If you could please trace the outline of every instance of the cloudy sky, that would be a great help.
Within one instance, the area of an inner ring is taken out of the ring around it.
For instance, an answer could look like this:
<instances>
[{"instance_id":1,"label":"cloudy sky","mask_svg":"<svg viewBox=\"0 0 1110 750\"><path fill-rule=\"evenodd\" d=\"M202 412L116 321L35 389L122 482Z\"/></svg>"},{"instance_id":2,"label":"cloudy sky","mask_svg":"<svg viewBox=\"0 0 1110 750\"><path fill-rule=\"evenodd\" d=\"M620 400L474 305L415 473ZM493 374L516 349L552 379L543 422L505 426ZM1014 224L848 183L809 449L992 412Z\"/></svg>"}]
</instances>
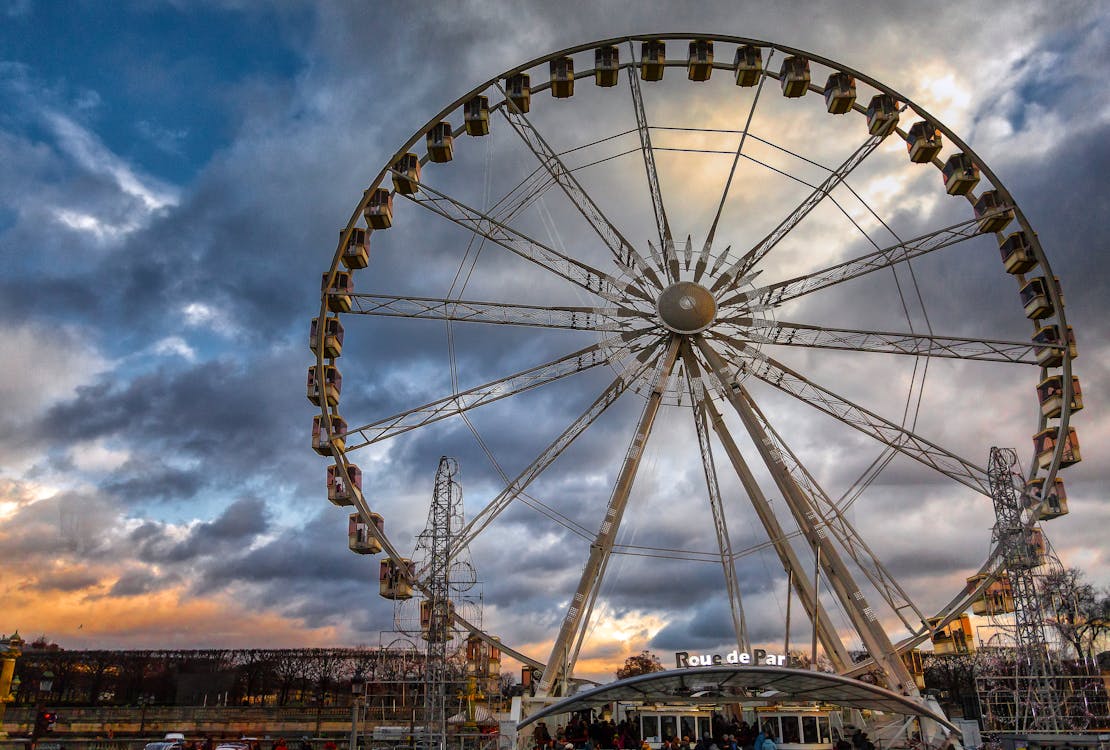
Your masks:
<instances>
[{"instance_id":1,"label":"cloudy sky","mask_svg":"<svg viewBox=\"0 0 1110 750\"><path fill-rule=\"evenodd\" d=\"M1110 103L1105 87L1110 9L1104 2L1022 3L992 12L973 4L514 3L160 3L55 5L28 0L0 0L0 548L4 629L46 635L67 647L374 645L394 621L393 605L376 595L377 559L347 552L345 512L326 502L323 460L308 448L313 409L304 396L308 329L339 230L392 153L443 108L482 81L548 51L622 34L676 31L734 34L798 47L855 68L914 99L968 142L1014 195L1038 234L1066 295L1087 409L1075 417L1085 461L1065 472L1072 510L1046 529L1061 557L1101 586L1110 583L1105 489L1110 421L1100 415L1110 389L1105 240ZM458 457L468 517L498 493L499 471L513 477L593 401L615 375L598 368L471 412L472 425L454 418L351 454L365 473L364 491L399 547L410 551L423 524L439 455ZM991 445L1015 446L1027 465L1036 421L1036 368L946 361L916 364L912 358L767 347L766 352L898 423L910 389L917 431L981 466ZM446 330L442 322L360 318L347 320L342 414L357 426L550 360L599 340L595 334L473 325ZM945 335L1024 340L1031 329L988 236L937 256L775 312L781 320L875 330L930 325ZM934 610L949 600L988 552L990 501L904 458L896 458L852 507L850 518L923 609ZM629 653L721 648L731 633L719 564L621 554L613 559L583 659L585 672L602 676ZM864 140L859 116L827 116L817 95L786 101L769 80L745 154L725 208L713 252L752 245L809 192L798 180L819 181ZM867 252L867 237L912 237L968 218L966 202L945 196L935 169L908 165L901 143L886 143L854 174L841 211L824 203L781 244L760 283L783 279ZM588 553L588 540L530 508L515 504L471 547L486 628L543 660ZM399 197L395 229L374 237L371 267L355 276L358 291L436 297L447 295L460 268L472 269L463 298L547 305L597 305L597 300L492 246L467 250L469 234ZM568 156L603 209L641 250L655 232L642 166L627 130L635 125L626 84L603 90L584 80L570 102L536 94L533 119L559 151L609 138ZM710 550L715 545L693 421L670 397L648 447L618 543L649 549ZM530 495L594 533L644 400L634 392L617 401L530 489ZM658 164L673 232L700 248L732 162L727 155L689 152L735 150L736 133L658 131ZM752 396L832 497L839 498L879 453L879 444L758 382ZM719 446L714 448L734 549L748 551L736 563L753 642L782 643L787 583L750 510ZM427 181L473 206L489 206L535 169L535 161L497 114L489 139L459 138L455 163L426 169ZM740 130L752 98L720 72L701 85L674 69L644 96L653 125ZM556 189L519 214L514 227L592 263L603 263L594 238ZM725 419L756 464L738 421Z\"/></svg>"}]
</instances>

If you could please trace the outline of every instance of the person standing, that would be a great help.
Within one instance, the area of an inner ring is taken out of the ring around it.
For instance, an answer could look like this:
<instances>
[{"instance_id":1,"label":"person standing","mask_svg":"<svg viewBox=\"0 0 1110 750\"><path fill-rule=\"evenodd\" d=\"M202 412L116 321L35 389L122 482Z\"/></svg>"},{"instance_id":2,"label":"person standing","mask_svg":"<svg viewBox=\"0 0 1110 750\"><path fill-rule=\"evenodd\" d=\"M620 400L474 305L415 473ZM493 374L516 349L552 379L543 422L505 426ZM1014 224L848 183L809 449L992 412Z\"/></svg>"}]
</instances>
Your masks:
<instances>
[{"instance_id":1,"label":"person standing","mask_svg":"<svg viewBox=\"0 0 1110 750\"><path fill-rule=\"evenodd\" d=\"M763 740L761 750L777 750L776 737L773 727L765 724L763 734Z\"/></svg>"}]
</instances>

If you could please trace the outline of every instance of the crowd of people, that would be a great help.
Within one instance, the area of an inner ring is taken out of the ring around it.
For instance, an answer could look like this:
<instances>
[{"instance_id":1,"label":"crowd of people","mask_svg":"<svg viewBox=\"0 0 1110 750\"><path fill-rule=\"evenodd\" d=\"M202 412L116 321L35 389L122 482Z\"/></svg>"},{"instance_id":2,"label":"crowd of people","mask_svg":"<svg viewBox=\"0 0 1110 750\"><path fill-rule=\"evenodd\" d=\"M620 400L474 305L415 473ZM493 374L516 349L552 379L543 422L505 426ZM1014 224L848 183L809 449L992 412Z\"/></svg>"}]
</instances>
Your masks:
<instances>
[{"instance_id":1,"label":"crowd of people","mask_svg":"<svg viewBox=\"0 0 1110 750\"><path fill-rule=\"evenodd\" d=\"M612 720L599 719L587 720L575 714L565 726L559 726L552 734L544 721L538 722L533 732L533 750L652 750L647 741L640 736L638 722L623 720L615 725ZM727 721L719 715L714 715L712 723L713 732L698 738L687 734L663 737L659 750L776 750L778 739L776 729L769 724L762 727L743 721ZM855 750L873 750L873 748L855 748Z\"/></svg>"}]
</instances>

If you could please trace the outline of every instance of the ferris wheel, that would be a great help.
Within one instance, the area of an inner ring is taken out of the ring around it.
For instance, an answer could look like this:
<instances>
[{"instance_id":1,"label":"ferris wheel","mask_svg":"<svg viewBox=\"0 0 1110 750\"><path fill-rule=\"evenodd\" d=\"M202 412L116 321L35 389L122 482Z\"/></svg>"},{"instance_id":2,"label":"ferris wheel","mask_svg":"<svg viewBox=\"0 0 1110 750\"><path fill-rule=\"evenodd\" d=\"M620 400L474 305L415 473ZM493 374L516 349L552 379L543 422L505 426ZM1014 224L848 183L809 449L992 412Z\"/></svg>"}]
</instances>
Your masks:
<instances>
[{"instance_id":1,"label":"ferris wheel","mask_svg":"<svg viewBox=\"0 0 1110 750\"><path fill-rule=\"evenodd\" d=\"M356 553L381 553L380 593L401 600L423 590L425 572L407 557L413 539L396 536L414 495L385 481L391 457L463 440L487 460L491 496L458 531L453 556L493 538L507 518L535 512L561 534L578 539L582 574L543 655L522 653L454 613L458 623L528 665L544 667L539 690L556 695L569 678L609 593L617 559L703 562L719 568L732 638L745 649L760 635L749 627L743 564L754 555L766 555L782 569L827 658L841 674L875 669L893 686L912 691L914 680L899 653L951 630L1000 574L997 553L969 572L971 582L938 602L920 603L880 559L891 539L866 537L869 498L897 488L907 515L920 497L990 511L986 458L990 444L1034 445L1025 490L1029 524L1068 513L1060 470L1081 459L1070 416L1083 405L1071 364L1077 353L1059 282L1021 208L981 158L941 122L896 90L840 63L780 44L729 36L675 33L601 40L537 57L477 86L433 116L388 159L357 202L322 281L319 314L312 322L307 396L321 408L313 423L312 448L335 461L327 470L328 498L351 509L349 543ZM706 531L685 545L637 544L627 530L639 507L653 507L672 528L702 512ZM677 494L640 486L669 469L699 478ZM924 529L896 525L910 550L931 544ZM589 463L616 440L626 449L612 467ZM871 660L854 665L845 631L855 633Z\"/></svg>"}]
</instances>

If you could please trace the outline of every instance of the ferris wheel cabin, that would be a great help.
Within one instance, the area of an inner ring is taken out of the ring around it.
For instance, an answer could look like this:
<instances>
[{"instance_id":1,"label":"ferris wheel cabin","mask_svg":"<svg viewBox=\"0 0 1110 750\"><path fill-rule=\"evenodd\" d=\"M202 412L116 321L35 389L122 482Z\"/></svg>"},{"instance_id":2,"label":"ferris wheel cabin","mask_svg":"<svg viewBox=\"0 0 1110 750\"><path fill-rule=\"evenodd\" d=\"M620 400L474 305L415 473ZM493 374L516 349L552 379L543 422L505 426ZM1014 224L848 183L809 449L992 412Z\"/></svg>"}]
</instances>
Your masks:
<instances>
[{"instance_id":1,"label":"ferris wheel cabin","mask_svg":"<svg viewBox=\"0 0 1110 750\"><path fill-rule=\"evenodd\" d=\"M347 431L347 423L343 418L337 415L331 415L331 435L323 427L321 415L315 415L313 419L312 436L312 449L321 456L329 456L333 454L333 446L343 449L345 445L345 439Z\"/></svg>"},{"instance_id":2,"label":"ferris wheel cabin","mask_svg":"<svg viewBox=\"0 0 1110 750\"><path fill-rule=\"evenodd\" d=\"M1039 469L1047 469L1051 464L1059 437L1059 428L1054 426L1045 429L1039 432L1033 437L1034 451ZM1080 445L1074 428L1069 427L1065 440L1065 445L1059 464L1061 468L1073 465L1081 461Z\"/></svg>"},{"instance_id":3,"label":"ferris wheel cabin","mask_svg":"<svg viewBox=\"0 0 1110 750\"><path fill-rule=\"evenodd\" d=\"M392 180L395 191L404 195L412 195L418 191L421 174L421 168L419 158L416 153L407 152L398 159L392 166Z\"/></svg>"},{"instance_id":4,"label":"ferris wheel cabin","mask_svg":"<svg viewBox=\"0 0 1110 750\"><path fill-rule=\"evenodd\" d=\"M384 598L392 600L406 600L412 598L413 592L411 585L400 569L391 558L386 558L381 561L379 568L379 594ZM411 560L403 557L402 564L407 567L411 567Z\"/></svg>"},{"instance_id":5,"label":"ferris wheel cabin","mask_svg":"<svg viewBox=\"0 0 1110 750\"><path fill-rule=\"evenodd\" d=\"M450 639L451 633L450 624L455 612L455 604L451 601L447 601L448 613L446 622L434 623L432 602L426 598L420 601L420 620L421 636L424 640L432 642L445 642Z\"/></svg>"},{"instance_id":6,"label":"ferris wheel cabin","mask_svg":"<svg viewBox=\"0 0 1110 750\"><path fill-rule=\"evenodd\" d=\"M484 95L477 95L466 102L464 106L464 121L466 133L471 136L483 136L488 135L490 122L489 101L488 97Z\"/></svg>"},{"instance_id":7,"label":"ferris wheel cabin","mask_svg":"<svg viewBox=\"0 0 1110 750\"><path fill-rule=\"evenodd\" d=\"M989 583L978 598L971 603L972 612L977 615L996 616L1014 611L1014 600L1011 582L1004 573ZM976 588L990 575L985 573L979 573L967 579L967 585L970 590Z\"/></svg>"},{"instance_id":8,"label":"ferris wheel cabin","mask_svg":"<svg viewBox=\"0 0 1110 750\"><path fill-rule=\"evenodd\" d=\"M780 70L780 85L783 95L788 98L796 98L804 96L809 86L811 80L810 63L808 59L800 56L789 56L783 60Z\"/></svg>"},{"instance_id":9,"label":"ferris wheel cabin","mask_svg":"<svg viewBox=\"0 0 1110 750\"><path fill-rule=\"evenodd\" d=\"M980 169L967 154L960 153L950 155L942 168L942 176L946 191L950 196L967 195L978 183L980 179Z\"/></svg>"},{"instance_id":10,"label":"ferris wheel cabin","mask_svg":"<svg viewBox=\"0 0 1110 750\"><path fill-rule=\"evenodd\" d=\"M550 75L551 91L553 98L569 98L573 96L575 79L573 60L569 55L551 60L549 67Z\"/></svg>"},{"instance_id":11,"label":"ferris wheel cabin","mask_svg":"<svg viewBox=\"0 0 1110 750\"><path fill-rule=\"evenodd\" d=\"M1035 478L1027 484L1026 491L1032 505L1036 505L1039 518L1043 520L1050 520L1068 513L1066 489L1062 478L1056 477L1054 481L1054 487L1045 497L1044 490L1045 478Z\"/></svg>"},{"instance_id":12,"label":"ferris wheel cabin","mask_svg":"<svg viewBox=\"0 0 1110 750\"><path fill-rule=\"evenodd\" d=\"M324 365L323 390L323 396L329 406L338 406L342 383L342 376L336 365ZM311 403L317 406L321 406L321 384L317 372L317 366L313 365L308 368L306 397Z\"/></svg>"},{"instance_id":13,"label":"ferris wheel cabin","mask_svg":"<svg viewBox=\"0 0 1110 750\"><path fill-rule=\"evenodd\" d=\"M377 230L390 228L392 224L393 198L389 190L385 188L377 188L371 194L363 213L367 226Z\"/></svg>"},{"instance_id":14,"label":"ferris wheel cabin","mask_svg":"<svg viewBox=\"0 0 1110 750\"><path fill-rule=\"evenodd\" d=\"M1040 328L1032 338L1034 345L1034 352L1037 363L1044 367L1059 367L1063 361L1062 347L1064 343L1060 335L1059 326L1054 324ZM1074 360L1077 356L1077 348L1075 336L1071 326L1067 326L1067 345L1070 358Z\"/></svg>"},{"instance_id":15,"label":"ferris wheel cabin","mask_svg":"<svg viewBox=\"0 0 1110 750\"><path fill-rule=\"evenodd\" d=\"M1023 274L1035 267L1037 263L1027 236L1023 230L1011 234L1000 243L999 249L1006 272L1012 274Z\"/></svg>"},{"instance_id":16,"label":"ferris wheel cabin","mask_svg":"<svg viewBox=\"0 0 1110 750\"><path fill-rule=\"evenodd\" d=\"M353 503L353 492L344 480L340 466L332 464L327 468L327 490L329 502L338 507L351 507ZM362 472L356 464L348 464L347 468L350 479L350 483L360 491L362 487Z\"/></svg>"},{"instance_id":17,"label":"ferris wheel cabin","mask_svg":"<svg viewBox=\"0 0 1110 750\"><path fill-rule=\"evenodd\" d=\"M899 122L900 114L897 102L888 94L877 94L870 100L867 110L867 118L868 132L874 136L885 136L892 132Z\"/></svg>"},{"instance_id":18,"label":"ferris wheel cabin","mask_svg":"<svg viewBox=\"0 0 1110 750\"><path fill-rule=\"evenodd\" d=\"M744 45L737 48L734 59L735 72L737 85L745 87L755 86L763 72L762 50L758 47L753 45Z\"/></svg>"},{"instance_id":19,"label":"ferris wheel cabin","mask_svg":"<svg viewBox=\"0 0 1110 750\"><path fill-rule=\"evenodd\" d=\"M855 103L857 94L855 80L851 75L841 72L831 73L827 80L824 89L824 97L827 111L832 114L843 114L850 111Z\"/></svg>"},{"instance_id":20,"label":"ferris wheel cabin","mask_svg":"<svg viewBox=\"0 0 1110 750\"><path fill-rule=\"evenodd\" d=\"M531 95L530 78L529 73L517 73L506 79L506 94L509 101L516 111L527 114L530 110Z\"/></svg>"},{"instance_id":21,"label":"ferris wheel cabin","mask_svg":"<svg viewBox=\"0 0 1110 750\"><path fill-rule=\"evenodd\" d=\"M941 133L931 124L925 121L920 121L913 124L908 131L906 140L907 150L912 163L929 163L940 153L942 146L942 140Z\"/></svg>"},{"instance_id":22,"label":"ferris wheel cabin","mask_svg":"<svg viewBox=\"0 0 1110 750\"><path fill-rule=\"evenodd\" d=\"M382 549L380 542L370 534L369 525L363 521L360 514L356 512L349 515L348 534L348 544L351 551L361 555L378 554ZM372 513L371 518L379 531L384 530L384 522L380 514Z\"/></svg>"},{"instance_id":23,"label":"ferris wheel cabin","mask_svg":"<svg viewBox=\"0 0 1110 750\"><path fill-rule=\"evenodd\" d=\"M974 633L968 614L962 614L943 626L939 625L943 618L928 618L927 623L932 632L931 639L934 652L939 655L970 654L975 651Z\"/></svg>"},{"instance_id":24,"label":"ferris wheel cabin","mask_svg":"<svg viewBox=\"0 0 1110 750\"><path fill-rule=\"evenodd\" d=\"M361 269L367 267L369 259L369 238L370 232L361 227L353 227L347 239L341 258L343 265L349 270ZM341 236L346 230L340 230Z\"/></svg>"},{"instance_id":25,"label":"ferris wheel cabin","mask_svg":"<svg viewBox=\"0 0 1110 750\"><path fill-rule=\"evenodd\" d=\"M342 351L344 332L342 324L338 318L325 318L323 342L324 356L330 358L338 358ZM313 318L310 325L309 344L310 349L315 355L319 342L319 318Z\"/></svg>"},{"instance_id":26,"label":"ferris wheel cabin","mask_svg":"<svg viewBox=\"0 0 1110 750\"><path fill-rule=\"evenodd\" d=\"M618 47L610 45L595 49L594 68L595 85L602 87L612 87L618 84L620 67Z\"/></svg>"},{"instance_id":27,"label":"ferris wheel cabin","mask_svg":"<svg viewBox=\"0 0 1110 750\"><path fill-rule=\"evenodd\" d=\"M666 51L665 41L656 39L643 42L641 46L640 76L643 81L657 81L662 80L665 71Z\"/></svg>"},{"instance_id":28,"label":"ferris wheel cabin","mask_svg":"<svg viewBox=\"0 0 1110 750\"><path fill-rule=\"evenodd\" d=\"M983 192L975 202L974 207L974 215L978 221L979 231L984 232L1000 232L1014 219L1014 209L1001 195L997 190L989 190Z\"/></svg>"},{"instance_id":29,"label":"ferris wheel cabin","mask_svg":"<svg viewBox=\"0 0 1110 750\"><path fill-rule=\"evenodd\" d=\"M1046 280L1042 277L1034 277L1025 283L1021 288L1019 294L1026 317L1035 320L1045 318L1052 314L1054 309L1048 294Z\"/></svg>"},{"instance_id":30,"label":"ferris wheel cabin","mask_svg":"<svg viewBox=\"0 0 1110 750\"><path fill-rule=\"evenodd\" d=\"M329 273L324 273L322 277L321 291L326 292L328 299L328 309L333 312L349 312L351 308L351 295L354 290L353 277L350 271L336 271L329 285Z\"/></svg>"},{"instance_id":31,"label":"ferris wheel cabin","mask_svg":"<svg viewBox=\"0 0 1110 750\"><path fill-rule=\"evenodd\" d=\"M1042 415L1047 418L1058 418L1062 412L1064 393L1062 375L1056 374L1047 377L1036 387ZM1072 413L1083 409L1082 393L1078 376L1072 376L1071 380L1072 390L1072 396L1069 406Z\"/></svg>"},{"instance_id":32,"label":"ferris wheel cabin","mask_svg":"<svg viewBox=\"0 0 1110 750\"><path fill-rule=\"evenodd\" d=\"M447 163L453 159L453 131L449 121L442 121L431 127L426 136L426 146L429 160L434 163Z\"/></svg>"},{"instance_id":33,"label":"ferris wheel cabin","mask_svg":"<svg viewBox=\"0 0 1110 750\"><path fill-rule=\"evenodd\" d=\"M689 43L687 66L689 80L701 82L709 80L713 68L714 50L713 41L705 39L695 39Z\"/></svg>"}]
</instances>

